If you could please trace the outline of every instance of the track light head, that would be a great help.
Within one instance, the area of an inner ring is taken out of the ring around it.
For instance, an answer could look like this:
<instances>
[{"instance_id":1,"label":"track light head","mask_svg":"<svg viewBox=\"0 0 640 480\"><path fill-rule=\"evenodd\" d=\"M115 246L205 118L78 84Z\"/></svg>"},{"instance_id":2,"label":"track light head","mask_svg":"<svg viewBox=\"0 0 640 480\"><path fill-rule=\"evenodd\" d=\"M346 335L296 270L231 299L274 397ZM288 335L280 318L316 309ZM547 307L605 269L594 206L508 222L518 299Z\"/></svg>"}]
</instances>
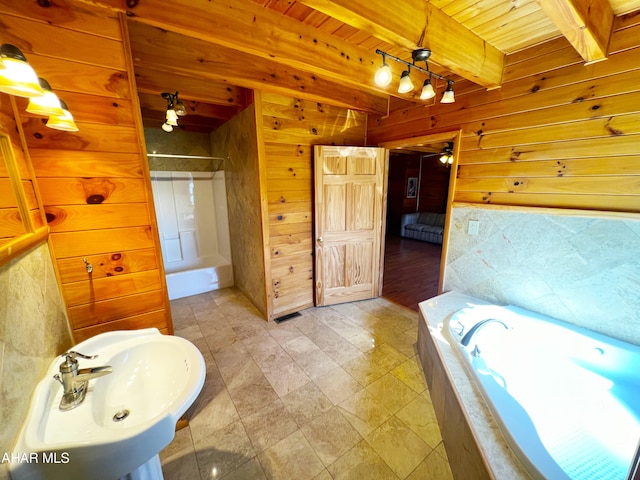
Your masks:
<instances>
[{"instance_id":1,"label":"track light head","mask_svg":"<svg viewBox=\"0 0 640 480\"><path fill-rule=\"evenodd\" d=\"M379 86L383 87L387 86L391 83L392 79L392 73L391 69L388 64L384 61L384 56L383 59L383 64L376 72L374 78L374 82Z\"/></svg>"},{"instance_id":2,"label":"track light head","mask_svg":"<svg viewBox=\"0 0 640 480\"><path fill-rule=\"evenodd\" d=\"M448 85L445 91L442 96L441 103L453 103L455 102L455 98L453 88L453 81L448 81Z\"/></svg>"},{"instance_id":3,"label":"track light head","mask_svg":"<svg viewBox=\"0 0 640 480\"><path fill-rule=\"evenodd\" d=\"M403 71L398 88L398 93L408 93L415 89L410 77L410 69Z\"/></svg>"},{"instance_id":4,"label":"track light head","mask_svg":"<svg viewBox=\"0 0 640 480\"><path fill-rule=\"evenodd\" d=\"M429 79L425 80L421 91L420 98L422 100L426 100L435 97L436 93L431 82L431 76Z\"/></svg>"}]
</instances>

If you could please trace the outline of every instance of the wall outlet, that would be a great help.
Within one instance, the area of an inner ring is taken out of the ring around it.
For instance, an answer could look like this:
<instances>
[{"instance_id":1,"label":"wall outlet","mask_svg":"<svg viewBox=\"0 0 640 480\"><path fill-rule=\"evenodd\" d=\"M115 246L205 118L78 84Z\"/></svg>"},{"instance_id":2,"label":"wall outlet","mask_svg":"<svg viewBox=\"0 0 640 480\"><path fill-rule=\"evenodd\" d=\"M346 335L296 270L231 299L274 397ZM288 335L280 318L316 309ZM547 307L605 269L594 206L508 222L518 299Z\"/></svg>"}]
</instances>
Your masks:
<instances>
[{"instance_id":1,"label":"wall outlet","mask_svg":"<svg viewBox=\"0 0 640 480\"><path fill-rule=\"evenodd\" d=\"M468 234L471 235L478 235L479 229L479 221L477 220L469 220L468 225Z\"/></svg>"}]
</instances>

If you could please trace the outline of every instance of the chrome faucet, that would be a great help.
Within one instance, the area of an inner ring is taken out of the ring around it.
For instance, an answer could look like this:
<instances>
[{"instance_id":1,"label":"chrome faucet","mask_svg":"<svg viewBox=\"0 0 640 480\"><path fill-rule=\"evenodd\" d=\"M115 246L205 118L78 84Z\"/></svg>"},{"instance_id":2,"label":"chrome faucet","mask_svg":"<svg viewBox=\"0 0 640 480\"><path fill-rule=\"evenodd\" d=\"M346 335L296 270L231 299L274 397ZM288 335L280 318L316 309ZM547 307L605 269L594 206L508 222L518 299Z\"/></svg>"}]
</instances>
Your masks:
<instances>
[{"instance_id":1,"label":"chrome faucet","mask_svg":"<svg viewBox=\"0 0 640 480\"><path fill-rule=\"evenodd\" d=\"M70 351L64 354L66 360L60 364L60 373L53 376L63 385L63 395L60 404L59 409L64 411L73 409L81 404L84 400L86 396L88 388L87 387L89 380L103 376L112 373L112 366L107 366L79 369L78 364L77 357L85 359L95 359L99 355L89 356L74 351Z\"/></svg>"},{"instance_id":2,"label":"chrome faucet","mask_svg":"<svg viewBox=\"0 0 640 480\"><path fill-rule=\"evenodd\" d=\"M460 341L460 344L464 346L468 346L472 338L478 330L488 323L496 322L504 326L508 330L509 328L503 321L491 318L480 321L477 323L466 333ZM472 355L476 357L480 355L480 351L476 345L473 351L472 350Z\"/></svg>"}]
</instances>

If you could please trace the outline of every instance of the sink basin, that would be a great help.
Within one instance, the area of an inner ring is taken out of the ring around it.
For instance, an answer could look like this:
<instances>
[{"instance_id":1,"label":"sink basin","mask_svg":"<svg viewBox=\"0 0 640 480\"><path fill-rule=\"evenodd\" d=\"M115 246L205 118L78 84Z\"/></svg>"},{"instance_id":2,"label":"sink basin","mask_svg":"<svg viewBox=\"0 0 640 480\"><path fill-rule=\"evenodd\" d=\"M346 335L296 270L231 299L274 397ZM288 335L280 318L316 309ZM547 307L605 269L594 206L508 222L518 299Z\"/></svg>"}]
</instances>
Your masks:
<instances>
[{"instance_id":1,"label":"sink basin","mask_svg":"<svg viewBox=\"0 0 640 480\"><path fill-rule=\"evenodd\" d=\"M21 461L9 465L13 480L28 479L86 478L114 480L128 475L132 478L145 478L130 474L138 469L160 470L158 454L173 440L176 423L198 396L204 383L206 369L202 355L192 343L180 337L163 335L156 329L141 330L110 332L98 335L75 346L73 350L89 355L99 355L93 360L79 360L81 369L109 365L114 369L111 374L89 381L87 394L83 403L70 411L61 411L59 407L63 392L62 385L52 377L58 372L62 358L56 358L49 368L44 379L37 385L27 417L14 450L22 455ZM161 469L159 474L152 474L150 478L161 478Z\"/></svg>"}]
</instances>

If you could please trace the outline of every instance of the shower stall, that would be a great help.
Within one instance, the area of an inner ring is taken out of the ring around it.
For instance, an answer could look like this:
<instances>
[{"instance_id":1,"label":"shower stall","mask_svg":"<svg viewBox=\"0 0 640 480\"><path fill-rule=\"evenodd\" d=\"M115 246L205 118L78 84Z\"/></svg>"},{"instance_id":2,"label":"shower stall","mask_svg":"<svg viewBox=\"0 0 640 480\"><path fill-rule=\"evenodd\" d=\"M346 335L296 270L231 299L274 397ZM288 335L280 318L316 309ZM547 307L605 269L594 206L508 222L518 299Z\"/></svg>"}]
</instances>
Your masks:
<instances>
[{"instance_id":1,"label":"shower stall","mask_svg":"<svg viewBox=\"0 0 640 480\"><path fill-rule=\"evenodd\" d=\"M151 170L151 179L168 292L171 300L232 286L233 280L224 170L204 171L155 171Z\"/></svg>"}]
</instances>

